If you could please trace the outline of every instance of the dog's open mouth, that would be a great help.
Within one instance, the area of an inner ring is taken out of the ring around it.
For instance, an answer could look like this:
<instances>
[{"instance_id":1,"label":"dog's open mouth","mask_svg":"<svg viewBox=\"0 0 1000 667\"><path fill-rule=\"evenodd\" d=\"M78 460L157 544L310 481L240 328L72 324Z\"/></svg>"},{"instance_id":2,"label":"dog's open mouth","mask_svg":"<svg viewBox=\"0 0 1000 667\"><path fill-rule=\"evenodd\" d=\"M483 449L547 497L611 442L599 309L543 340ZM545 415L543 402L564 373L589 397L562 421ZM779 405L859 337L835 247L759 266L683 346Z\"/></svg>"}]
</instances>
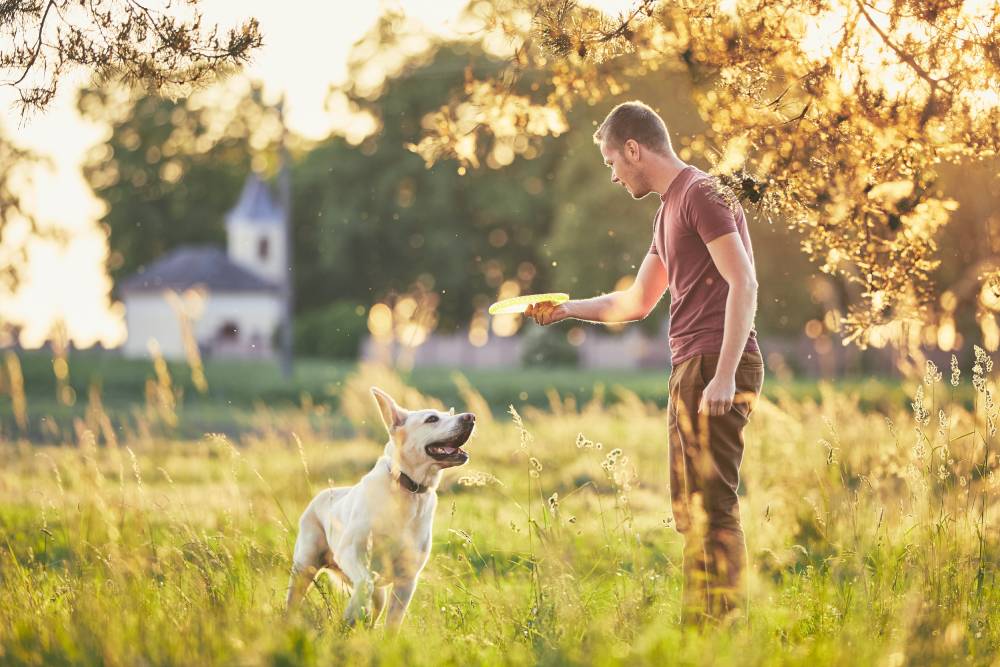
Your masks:
<instances>
[{"instance_id":1,"label":"dog's open mouth","mask_svg":"<svg viewBox=\"0 0 1000 667\"><path fill-rule=\"evenodd\" d=\"M464 462L469 459L469 454L461 448L469 438L472 432L472 428L469 429L451 438L429 444L425 448L425 452L432 458L438 461L453 461Z\"/></svg>"}]
</instances>

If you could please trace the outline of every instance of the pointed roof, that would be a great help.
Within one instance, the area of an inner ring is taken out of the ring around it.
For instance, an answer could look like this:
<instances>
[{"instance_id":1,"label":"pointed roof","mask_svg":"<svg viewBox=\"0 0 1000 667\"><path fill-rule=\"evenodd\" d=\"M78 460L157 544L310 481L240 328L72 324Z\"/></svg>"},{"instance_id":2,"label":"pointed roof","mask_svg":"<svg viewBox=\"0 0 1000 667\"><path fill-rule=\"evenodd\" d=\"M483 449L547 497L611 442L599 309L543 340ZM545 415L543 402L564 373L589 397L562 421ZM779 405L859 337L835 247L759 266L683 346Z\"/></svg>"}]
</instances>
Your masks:
<instances>
[{"instance_id":1,"label":"pointed roof","mask_svg":"<svg viewBox=\"0 0 1000 667\"><path fill-rule=\"evenodd\" d=\"M282 207L266 183L261 180L257 173L251 172L247 179L236 203L226 216L226 222L227 226L237 220L242 221L261 224L281 224L284 217Z\"/></svg>"},{"instance_id":2,"label":"pointed roof","mask_svg":"<svg viewBox=\"0 0 1000 667\"><path fill-rule=\"evenodd\" d=\"M120 286L122 292L157 292L167 289L182 291L199 285L220 292L279 291L279 286L234 263L221 248L213 246L189 246L177 247L149 265L146 269L125 279Z\"/></svg>"}]
</instances>

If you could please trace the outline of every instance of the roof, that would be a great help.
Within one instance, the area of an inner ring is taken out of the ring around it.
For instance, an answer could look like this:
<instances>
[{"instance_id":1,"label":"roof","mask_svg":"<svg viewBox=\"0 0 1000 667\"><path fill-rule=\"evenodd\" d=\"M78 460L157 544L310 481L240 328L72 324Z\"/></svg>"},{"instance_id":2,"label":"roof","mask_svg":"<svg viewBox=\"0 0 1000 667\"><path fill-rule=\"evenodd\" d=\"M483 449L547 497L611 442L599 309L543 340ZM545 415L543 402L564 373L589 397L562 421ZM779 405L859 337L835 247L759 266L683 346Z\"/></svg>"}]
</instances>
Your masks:
<instances>
[{"instance_id":1,"label":"roof","mask_svg":"<svg viewBox=\"0 0 1000 667\"><path fill-rule=\"evenodd\" d=\"M247 179L236 203L226 216L227 226L236 220L267 225L272 224L282 224L284 217L282 208L267 184L263 182L256 173L252 172Z\"/></svg>"},{"instance_id":2,"label":"roof","mask_svg":"<svg viewBox=\"0 0 1000 667\"><path fill-rule=\"evenodd\" d=\"M211 290L232 292L263 291L274 292L279 290L279 286L265 279L233 262L222 249L214 246L181 246L168 253L148 266L145 270L126 278L121 284L121 292L160 291L166 289L181 291L198 286L203 286Z\"/></svg>"}]
</instances>

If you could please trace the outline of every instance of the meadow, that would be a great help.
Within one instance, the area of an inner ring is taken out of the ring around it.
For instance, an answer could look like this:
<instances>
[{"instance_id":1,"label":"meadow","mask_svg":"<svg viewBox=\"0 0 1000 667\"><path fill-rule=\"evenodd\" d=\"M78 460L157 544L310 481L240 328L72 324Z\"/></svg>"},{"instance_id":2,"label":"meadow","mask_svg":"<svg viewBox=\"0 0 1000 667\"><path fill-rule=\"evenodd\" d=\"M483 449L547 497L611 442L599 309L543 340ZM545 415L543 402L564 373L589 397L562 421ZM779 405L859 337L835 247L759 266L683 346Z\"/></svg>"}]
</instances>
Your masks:
<instances>
[{"instance_id":1,"label":"meadow","mask_svg":"<svg viewBox=\"0 0 1000 667\"><path fill-rule=\"evenodd\" d=\"M996 385L989 358L981 354L973 370L928 368L923 377L885 386L878 408L866 400L860 384L830 382L769 387L747 426L741 502L752 568L747 626L697 629L679 626L681 536L672 527L667 491L665 373L628 386L579 373L532 380L532 399L501 402L519 383L439 372L403 376L375 366L345 366L322 373L314 393L268 398L266 382L252 375L226 380L208 368L209 389L204 398L184 384L182 368L146 364L139 383L128 389L134 370L49 405L19 390L8 372L2 406L5 440L0 449L0 665L298 665L347 664L411 665L861 665L1000 664L1000 594L998 588ZM297 517L313 493L331 484L352 484L379 456L385 436L368 388L380 385L406 406L454 406L480 416L468 466L449 471L440 490L433 551L401 633L342 626L343 596L321 579L298 614L286 620L282 608ZM32 364L46 365L28 358L22 366L22 387L34 387ZM213 422L223 427L194 435L190 431ZM52 427L37 426L50 409ZM240 415L238 422L226 422L227 409ZM74 363L67 377L85 375Z\"/></svg>"}]
</instances>

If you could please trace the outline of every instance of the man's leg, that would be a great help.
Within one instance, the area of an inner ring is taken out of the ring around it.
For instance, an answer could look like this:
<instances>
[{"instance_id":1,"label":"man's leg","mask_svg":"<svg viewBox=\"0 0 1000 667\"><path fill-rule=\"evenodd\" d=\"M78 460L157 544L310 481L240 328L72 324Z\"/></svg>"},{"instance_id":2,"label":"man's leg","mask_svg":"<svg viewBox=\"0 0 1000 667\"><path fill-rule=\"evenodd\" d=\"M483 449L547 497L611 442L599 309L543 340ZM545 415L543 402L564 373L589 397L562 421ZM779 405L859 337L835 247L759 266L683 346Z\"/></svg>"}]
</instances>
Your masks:
<instances>
[{"instance_id":1,"label":"man's leg","mask_svg":"<svg viewBox=\"0 0 1000 667\"><path fill-rule=\"evenodd\" d=\"M717 618L746 612L746 581L745 570L747 559L746 544L742 527L737 492L745 444L743 432L760 394L763 382L764 366L759 353L743 353L736 372L736 399L732 408L727 414L709 418L709 450L711 454L711 467L706 484L706 505L709 516L707 544L710 585L709 600L710 613ZM705 357L703 372L708 378L714 376L718 355Z\"/></svg>"},{"instance_id":2,"label":"man's leg","mask_svg":"<svg viewBox=\"0 0 1000 667\"><path fill-rule=\"evenodd\" d=\"M684 536L683 561L683 584L681 606L681 623L701 623L708 611L708 586L709 578L707 545L705 539L708 527L700 476L695 466L699 444L694 424L697 417L697 400L705 387L700 375L701 358L697 356L684 361L672 370L669 383L668 428L668 443L670 467L670 489L672 509L676 530Z\"/></svg>"},{"instance_id":3,"label":"man's leg","mask_svg":"<svg viewBox=\"0 0 1000 667\"><path fill-rule=\"evenodd\" d=\"M714 417L696 412L704 386L714 375L719 355L700 355L691 367L681 368L676 382L671 377L670 442L672 504L678 531L685 535L685 590L682 617L687 621L700 621L704 615L717 618L745 608L744 574L746 559L745 541L740 519L737 491L744 444L742 432L760 392L763 380L763 362L757 353L744 353L736 373L736 402L728 414Z\"/></svg>"}]
</instances>

